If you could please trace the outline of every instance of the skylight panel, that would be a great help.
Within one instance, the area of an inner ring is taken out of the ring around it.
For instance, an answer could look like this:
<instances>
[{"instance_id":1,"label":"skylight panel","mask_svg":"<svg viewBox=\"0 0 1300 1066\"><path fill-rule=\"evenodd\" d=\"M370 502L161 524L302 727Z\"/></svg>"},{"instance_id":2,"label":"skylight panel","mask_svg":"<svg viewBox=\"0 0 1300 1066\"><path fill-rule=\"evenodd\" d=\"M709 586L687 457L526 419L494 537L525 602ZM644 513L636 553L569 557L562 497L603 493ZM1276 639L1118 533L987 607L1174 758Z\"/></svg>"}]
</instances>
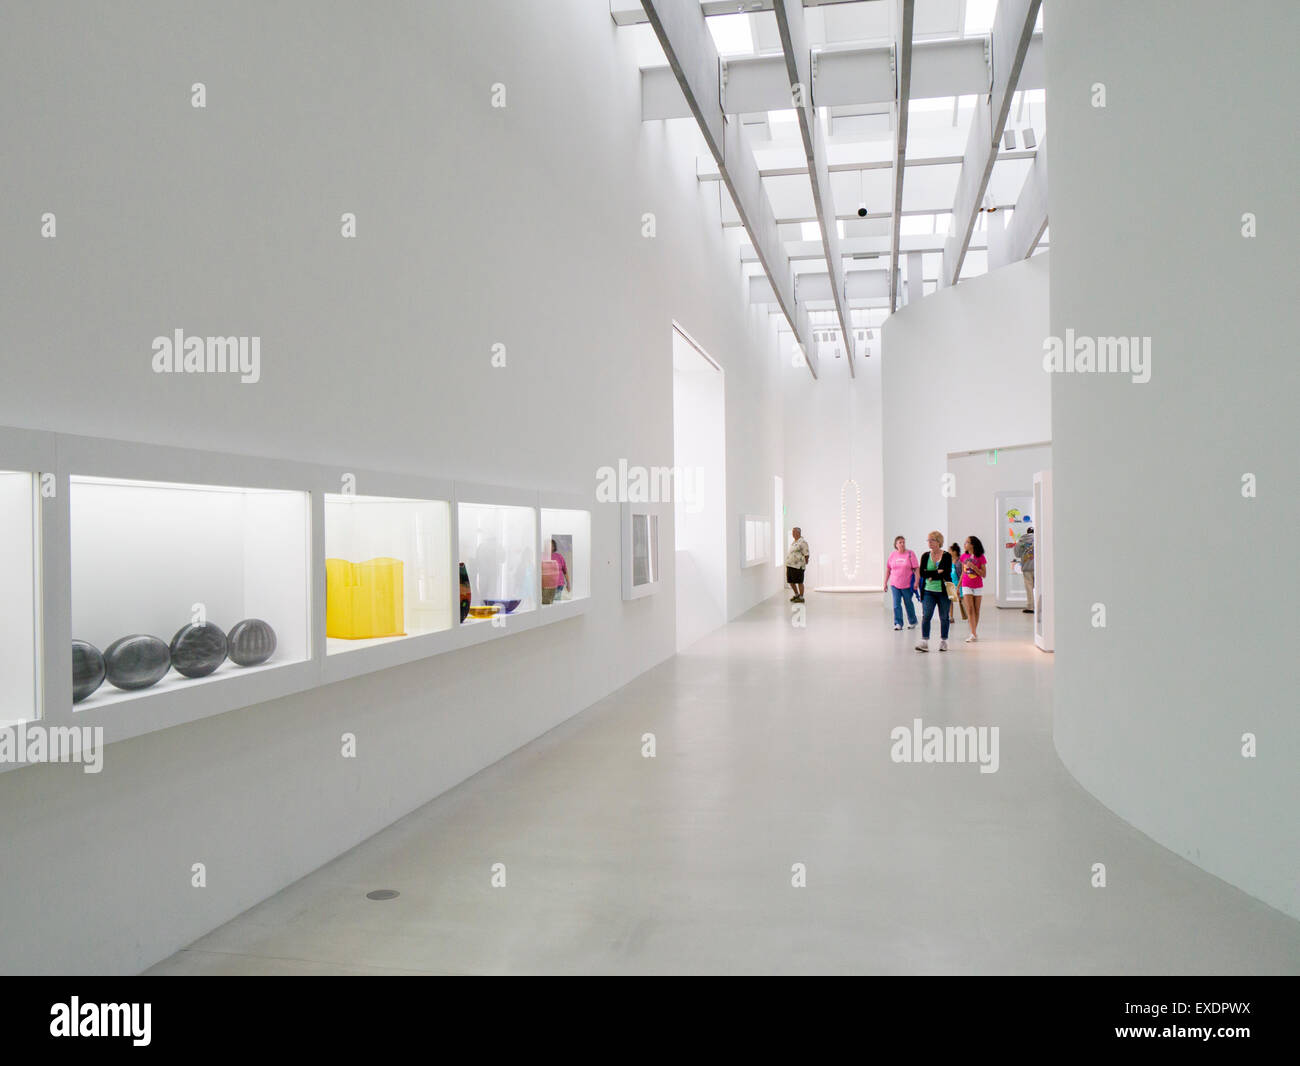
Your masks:
<instances>
[{"instance_id":1,"label":"skylight panel","mask_svg":"<svg viewBox=\"0 0 1300 1066\"><path fill-rule=\"evenodd\" d=\"M819 224L816 222L802 222L801 227L802 240L807 241L821 241L821 233Z\"/></svg>"},{"instance_id":2,"label":"skylight panel","mask_svg":"<svg viewBox=\"0 0 1300 1066\"><path fill-rule=\"evenodd\" d=\"M920 215L903 215L900 221L900 234L905 235L928 235L934 232L935 215L930 214Z\"/></svg>"},{"instance_id":3,"label":"skylight panel","mask_svg":"<svg viewBox=\"0 0 1300 1066\"><path fill-rule=\"evenodd\" d=\"M976 36L989 33L992 28L997 7L997 0L967 0L964 29L965 36Z\"/></svg>"},{"instance_id":4,"label":"skylight panel","mask_svg":"<svg viewBox=\"0 0 1300 1066\"><path fill-rule=\"evenodd\" d=\"M723 56L746 55L754 55L754 44L749 15L742 13L716 16L705 19L719 54Z\"/></svg>"}]
</instances>

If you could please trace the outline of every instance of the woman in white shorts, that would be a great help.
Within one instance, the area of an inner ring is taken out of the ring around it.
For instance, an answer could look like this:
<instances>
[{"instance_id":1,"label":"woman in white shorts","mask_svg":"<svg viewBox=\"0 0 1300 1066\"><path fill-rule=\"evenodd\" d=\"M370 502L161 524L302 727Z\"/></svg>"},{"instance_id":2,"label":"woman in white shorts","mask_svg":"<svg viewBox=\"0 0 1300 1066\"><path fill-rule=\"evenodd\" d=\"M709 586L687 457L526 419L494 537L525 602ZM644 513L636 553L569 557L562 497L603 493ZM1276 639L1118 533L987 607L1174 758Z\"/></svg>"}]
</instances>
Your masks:
<instances>
[{"instance_id":1,"label":"woman in white shorts","mask_svg":"<svg viewBox=\"0 0 1300 1066\"><path fill-rule=\"evenodd\" d=\"M987 561L982 543L977 536L971 535L966 539L960 560L961 574L961 594L967 609L971 631L965 642L976 642L982 602L984 579L987 572Z\"/></svg>"}]
</instances>

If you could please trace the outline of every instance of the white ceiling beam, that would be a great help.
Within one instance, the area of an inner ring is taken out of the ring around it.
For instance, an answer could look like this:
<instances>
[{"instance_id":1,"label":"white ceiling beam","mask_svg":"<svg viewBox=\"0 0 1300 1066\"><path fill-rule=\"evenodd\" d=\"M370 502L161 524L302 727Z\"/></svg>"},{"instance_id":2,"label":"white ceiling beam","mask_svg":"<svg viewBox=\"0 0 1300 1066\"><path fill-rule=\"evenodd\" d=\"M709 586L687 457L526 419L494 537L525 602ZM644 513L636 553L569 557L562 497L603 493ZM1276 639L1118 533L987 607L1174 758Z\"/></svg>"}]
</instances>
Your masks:
<instances>
[{"instance_id":1,"label":"white ceiling beam","mask_svg":"<svg viewBox=\"0 0 1300 1066\"><path fill-rule=\"evenodd\" d=\"M887 261L891 248L891 238L887 236L846 238L841 243L841 250L847 258L875 256ZM905 235L900 239L900 257L912 252L942 253L946 235L942 234ZM821 241L786 241L786 250L792 262L803 262L825 258ZM759 262L758 258L751 245L742 244L740 248L740 259L742 263ZM986 234L975 234L969 248L974 251L986 250ZM850 262L846 268L851 271L854 265Z\"/></svg>"},{"instance_id":2,"label":"white ceiling beam","mask_svg":"<svg viewBox=\"0 0 1300 1066\"><path fill-rule=\"evenodd\" d=\"M644 24L649 20L640 0L610 0L611 17L618 26L625 26ZM736 14L740 9L739 0L701 0L700 6L703 14L708 17ZM764 12L773 10L775 0L744 0L743 10L748 13ZM833 6L837 4L861 2L858 0L807 0L807 6Z\"/></svg>"},{"instance_id":3,"label":"white ceiling beam","mask_svg":"<svg viewBox=\"0 0 1300 1066\"><path fill-rule=\"evenodd\" d=\"M991 35L992 85L987 102L981 101L975 108L953 209L953 235L945 242L942 280L951 285L958 281L983 198L996 160L1011 103L1029 47L1041 0L999 0Z\"/></svg>"},{"instance_id":4,"label":"white ceiling beam","mask_svg":"<svg viewBox=\"0 0 1300 1066\"><path fill-rule=\"evenodd\" d=\"M754 155L744 138L741 122L727 120L720 103L720 61L698 0L642 0L643 8L674 73L682 93L719 168L719 172L773 288L778 303L804 353L806 364L813 377L817 377L816 357L808 343L807 310L796 305L791 264L778 234L777 224L763 187Z\"/></svg>"},{"instance_id":5,"label":"white ceiling beam","mask_svg":"<svg viewBox=\"0 0 1300 1066\"><path fill-rule=\"evenodd\" d=\"M831 163L826 167L830 174L865 170L878 170L893 169L896 160L891 159L854 162ZM802 175L807 173L806 162L794 163L794 157L800 153L793 148L789 154L791 158L791 166L760 167L760 177L765 178ZM906 167L958 165L964 161L964 156L950 155L934 157L913 158L906 160ZM1036 150L1001 151L998 155L998 161L1035 159ZM720 174L713 170L703 170L696 175L700 182L720 181ZM887 213L882 212L871 217L887 217ZM946 213L949 207L945 206L941 210Z\"/></svg>"},{"instance_id":6,"label":"white ceiling beam","mask_svg":"<svg viewBox=\"0 0 1300 1066\"><path fill-rule=\"evenodd\" d=\"M1000 225L989 225L989 270L1031 257L1048 226L1047 173L1046 139L1039 142L1036 157L1018 197L1009 223L1005 228Z\"/></svg>"},{"instance_id":7,"label":"white ceiling beam","mask_svg":"<svg viewBox=\"0 0 1300 1066\"><path fill-rule=\"evenodd\" d=\"M906 167L906 152L912 60L912 43L915 8L914 0L894 0L896 29L895 54L896 86L894 160L892 171L892 231L890 261L890 287L889 296L891 311L898 308L898 264L900 244L903 189Z\"/></svg>"},{"instance_id":8,"label":"white ceiling beam","mask_svg":"<svg viewBox=\"0 0 1300 1066\"><path fill-rule=\"evenodd\" d=\"M808 45L802 0L779 0L774 8L783 50L788 81L789 101L794 104L803 142L816 214L825 250L835 309L844 330L844 343L850 377L855 377L855 347L853 335L849 327L845 297L843 264L833 196L831 190L824 133L812 97L811 51Z\"/></svg>"},{"instance_id":9,"label":"white ceiling beam","mask_svg":"<svg viewBox=\"0 0 1300 1066\"><path fill-rule=\"evenodd\" d=\"M896 75L891 63L893 46L887 45L813 51L811 61L812 97L818 107L867 105L893 102L896 91ZM988 37L977 37L960 40L918 41L913 46L910 96L914 99L987 94L992 84ZM790 108L788 85L781 56L732 57L723 62L723 108L729 115ZM691 113L668 65L641 69L643 120L689 117ZM1026 52L1018 87L1027 90L1045 88L1042 35L1034 35Z\"/></svg>"},{"instance_id":10,"label":"white ceiling beam","mask_svg":"<svg viewBox=\"0 0 1300 1066\"><path fill-rule=\"evenodd\" d=\"M888 300L889 282L887 270L880 268L873 269L850 270L845 275L845 295L848 300ZM797 275L796 285L800 302L833 301L832 281L829 274L824 272L805 272ZM775 305L775 295L766 276L756 275L749 279L749 300L751 304ZM836 314L842 328L847 328L851 325L848 314L842 317Z\"/></svg>"}]
</instances>

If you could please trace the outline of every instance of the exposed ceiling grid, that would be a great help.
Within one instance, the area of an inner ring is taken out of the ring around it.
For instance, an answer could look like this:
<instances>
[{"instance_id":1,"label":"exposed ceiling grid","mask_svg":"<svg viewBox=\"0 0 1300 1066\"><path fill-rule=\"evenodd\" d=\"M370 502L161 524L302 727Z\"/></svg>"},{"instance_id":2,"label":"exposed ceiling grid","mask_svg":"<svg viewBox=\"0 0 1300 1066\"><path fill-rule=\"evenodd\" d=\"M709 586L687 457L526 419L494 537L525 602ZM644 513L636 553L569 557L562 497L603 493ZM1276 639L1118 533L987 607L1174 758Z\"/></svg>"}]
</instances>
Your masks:
<instances>
[{"instance_id":1,"label":"exposed ceiling grid","mask_svg":"<svg viewBox=\"0 0 1300 1066\"><path fill-rule=\"evenodd\" d=\"M720 182L723 226L745 228L739 251L750 302L782 316L818 378L818 344L833 344L854 376L856 356L869 354L865 333L904 303L1045 249L1048 240L1041 0L743 0L609 0L612 20L636 37L642 72L642 121L693 118L710 150L697 167L699 181Z\"/></svg>"}]
</instances>

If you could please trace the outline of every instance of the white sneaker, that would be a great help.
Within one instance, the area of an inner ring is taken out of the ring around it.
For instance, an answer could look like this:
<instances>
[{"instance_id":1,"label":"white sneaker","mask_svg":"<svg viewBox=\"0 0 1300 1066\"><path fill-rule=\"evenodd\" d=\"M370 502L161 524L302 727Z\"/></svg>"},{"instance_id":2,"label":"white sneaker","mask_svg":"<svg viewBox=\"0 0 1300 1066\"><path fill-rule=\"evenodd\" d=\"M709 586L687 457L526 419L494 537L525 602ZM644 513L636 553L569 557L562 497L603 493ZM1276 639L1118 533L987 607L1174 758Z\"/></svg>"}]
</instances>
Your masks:
<instances>
[{"instance_id":1,"label":"white sneaker","mask_svg":"<svg viewBox=\"0 0 1300 1066\"><path fill-rule=\"evenodd\" d=\"M965 638L965 642L969 643L973 642L977 642L977 634L972 634Z\"/></svg>"},{"instance_id":2,"label":"white sneaker","mask_svg":"<svg viewBox=\"0 0 1300 1066\"><path fill-rule=\"evenodd\" d=\"M916 628L917 624L916 622L910 622L907 627L910 630Z\"/></svg>"},{"instance_id":3,"label":"white sneaker","mask_svg":"<svg viewBox=\"0 0 1300 1066\"><path fill-rule=\"evenodd\" d=\"M923 639L915 645L915 649L921 652L929 652L928 641Z\"/></svg>"},{"instance_id":4,"label":"white sneaker","mask_svg":"<svg viewBox=\"0 0 1300 1066\"><path fill-rule=\"evenodd\" d=\"M902 627L900 624L895 624L894 627L893 627L895 631L901 631Z\"/></svg>"}]
</instances>

